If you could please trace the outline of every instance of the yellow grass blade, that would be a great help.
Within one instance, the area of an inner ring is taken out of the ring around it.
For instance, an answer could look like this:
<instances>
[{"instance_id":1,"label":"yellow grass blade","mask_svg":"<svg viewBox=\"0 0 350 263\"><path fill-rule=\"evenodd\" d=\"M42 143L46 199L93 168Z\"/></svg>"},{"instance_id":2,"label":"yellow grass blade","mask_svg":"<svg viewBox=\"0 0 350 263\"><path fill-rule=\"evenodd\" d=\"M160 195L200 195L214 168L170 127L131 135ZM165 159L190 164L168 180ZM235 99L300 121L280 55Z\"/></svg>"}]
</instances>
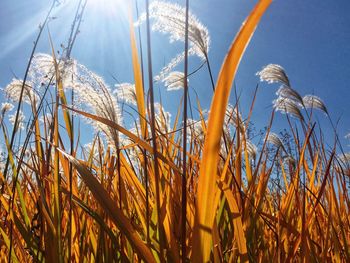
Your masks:
<instances>
[{"instance_id":1,"label":"yellow grass blade","mask_svg":"<svg viewBox=\"0 0 350 263\"><path fill-rule=\"evenodd\" d=\"M129 16L130 34L130 38L132 54L133 71L134 75L135 83L135 87L137 102L137 104L139 115L141 130L142 137L145 138L147 137L147 132L146 113L145 106L144 91L142 79L141 68L139 61L138 56L136 41L133 22L132 19L132 15L131 6L130 9Z\"/></svg>"},{"instance_id":2,"label":"yellow grass blade","mask_svg":"<svg viewBox=\"0 0 350 263\"><path fill-rule=\"evenodd\" d=\"M216 181L217 171L217 167L219 156L220 142L225 114L232 83L240 61L247 46L262 16L270 4L272 0L260 0L245 22L234 40L222 66L216 86L209 117L206 139L205 139L203 156L200 168L200 174L198 180L197 193L195 226L193 250L193 262L206 262L210 260L211 243L212 239L210 228L211 230L214 220L216 207L213 206L213 197L218 188L212 184Z\"/></svg>"}]
</instances>

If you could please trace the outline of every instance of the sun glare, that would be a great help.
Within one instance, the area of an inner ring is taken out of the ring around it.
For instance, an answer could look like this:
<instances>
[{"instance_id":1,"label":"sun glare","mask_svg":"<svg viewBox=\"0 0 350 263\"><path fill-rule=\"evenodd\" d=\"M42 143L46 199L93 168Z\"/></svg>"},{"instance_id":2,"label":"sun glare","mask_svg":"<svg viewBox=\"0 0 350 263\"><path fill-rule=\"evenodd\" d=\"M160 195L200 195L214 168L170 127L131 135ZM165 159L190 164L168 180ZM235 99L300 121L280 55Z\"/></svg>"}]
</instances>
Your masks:
<instances>
[{"instance_id":1,"label":"sun glare","mask_svg":"<svg viewBox=\"0 0 350 263\"><path fill-rule=\"evenodd\" d=\"M87 6L88 4L87 8L92 8L96 14L97 15L108 16L113 17L123 15L123 16L127 14L127 9L128 1L122 0L89 0Z\"/></svg>"}]
</instances>

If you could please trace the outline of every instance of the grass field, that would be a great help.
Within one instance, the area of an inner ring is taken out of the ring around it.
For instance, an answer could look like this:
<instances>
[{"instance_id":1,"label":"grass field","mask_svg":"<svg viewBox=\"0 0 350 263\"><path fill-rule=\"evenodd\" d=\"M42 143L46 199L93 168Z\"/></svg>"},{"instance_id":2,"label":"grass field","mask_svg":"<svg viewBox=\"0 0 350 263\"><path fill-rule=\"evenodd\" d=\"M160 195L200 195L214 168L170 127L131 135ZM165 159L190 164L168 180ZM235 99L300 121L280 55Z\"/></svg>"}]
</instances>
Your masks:
<instances>
[{"instance_id":1,"label":"grass field","mask_svg":"<svg viewBox=\"0 0 350 263\"><path fill-rule=\"evenodd\" d=\"M208 30L187 8L166 2L146 2L150 11L140 15L135 24L130 18L130 42L132 53L130 57L133 67L134 84L122 83L113 91L102 78L72 58L71 53L84 13L85 1L80 1L66 47L58 54L55 46L46 54L36 53L36 46L50 17L50 10L45 21L41 26L24 79L15 79L3 90L11 103L3 103L0 116L2 140L7 148L1 157L0 236L0 257L3 262L269 262L350 262L350 202L349 197L350 155L344 151L326 106L321 99L313 95L302 96L292 88L287 74L281 66L270 63L257 73L261 81L280 84L269 120L262 134L255 134L260 140L252 140L251 118L254 114L255 96L245 110L247 116L242 116L239 96L229 103L229 94L235 92L232 86L242 56L271 0L260 0L242 25L224 59L218 76L212 76L208 55L210 42ZM213 90L210 110L205 112L198 98L188 99L188 77L196 72L188 72L188 60L197 55L203 62L203 71L207 70ZM171 39L185 43L183 51L158 73L152 72L151 29L164 33ZM160 102L154 100L153 81L162 82L168 90L180 89L185 92L172 121ZM316 110L325 115L334 131L334 138L325 139L315 117ZM96 131L93 140L87 144L80 143L85 125L91 125ZM276 114L283 114L288 125L279 128L280 134L271 131ZM139 46L141 24L145 30L146 48L142 54ZM122 109L126 104L135 109L127 117ZM199 118L193 119L188 113L193 107L198 110ZM22 113L23 104L31 110ZM20 146L15 143L19 136Z\"/></svg>"}]
</instances>

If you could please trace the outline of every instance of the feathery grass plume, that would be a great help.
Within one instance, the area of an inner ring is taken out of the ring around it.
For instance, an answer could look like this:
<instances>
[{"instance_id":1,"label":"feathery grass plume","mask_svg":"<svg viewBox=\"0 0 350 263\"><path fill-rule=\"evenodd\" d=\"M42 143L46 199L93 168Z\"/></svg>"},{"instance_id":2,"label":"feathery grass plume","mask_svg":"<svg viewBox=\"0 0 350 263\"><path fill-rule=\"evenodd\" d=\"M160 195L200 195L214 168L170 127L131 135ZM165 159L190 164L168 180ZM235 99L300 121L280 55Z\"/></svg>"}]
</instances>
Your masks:
<instances>
[{"instance_id":1,"label":"feathery grass plume","mask_svg":"<svg viewBox=\"0 0 350 263\"><path fill-rule=\"evenodd\" d=\"M164 84L168 91L175 90L183 89L184 83L184 73L182 72L176 71L172 71L174 72L170 72L164 79L161 80L165 83ZM188 78L187 81L188 83Z\"/></svg>"},{"instance_id":2,"label":"feathery grass plume","mask_svg":"<svg viewBox=\"0 0 350 263\"><path fill-rule=\"evenodd\" d=\"M165 133L169 132L171 128L170 123L171 125L171 113L166 111L165 110L161 104L157 102L156 101L154 105L155 109L155 113L156 127L161 133Z\"/></svg>"},{"instance_id":3,"label":"feathery grass plume","mask_svg":"<svg viewBox=\"0 0 350 263\"><path fill-rule=\"evenodd\" d=\"M51 113L46 113L46 114L40 117L39 120L41 123L48 123L46 124L51 125L52 121L53 121L53 117Z\"/></svg>"},{"instance_id":4,"label":"feathery grass plume","mask_svg":"<svg viewBox=\"0 0 350 263\"><path fill-rule=\"evenodd\" d=\"M234 127L238 128L237 125L238 124L241 133L246 133L246 128L240 112L239 111L237 115L237 109L233 105L229 103L226 110L225 120L226 126L229 126L231 123ZM229 127L226 128L229 129Z\"/></svg>"},{"instance_id":5,"label":"feathery grass plume","mask_svg":"<svg viewBox=\"0 0 350 263\"><path fill-rule=\"evenodd\" d=\"M199 120L188 119L187 122L187 140L189 144L192 140L192 142L197 145L201 145L204 141L205 135L205 133L203 129L202 122Z\"/></svg>"},{"instance_id":6,"label":"feathery grass plume","mask_svg":"<svg viewBox=\"0 0 350 263\"><path fill-rule=\"evenodd\" d=\"M286 74L284 69L280 65L274 64L268 64L267 66L263 67L263 69L255 74L260 77L260 81L265 81L271 84L272 83L280 83L290 87L290 83L287 74Z\"/></svg>"},{"instance_id":7,"label":"feathery grass plume","mask_svg":"<svg viewBox=\"0 0 350 263\"><path fill-rule=\"evenodd\" d=\"M170 43L176 41L180 41L184 42L185 38L185 29L186 9L177 4L161 1L153 1L149 6L149 17L153 20L152 29L153 31L157 31L169 35ZM209 52L210 40L208 29L198 20L196 16L189 12L189 26L188 30L189 44L188 55L195 55L204 60ZM163 79L167 74L169 72L184 59L184 53L181 53L174 58L167 66L163 68L159 76L154 79L158 80ZM144 12L135 24L137 27L146 20L146 15Z\"/></svg>"},{"instance_id":8,"label":"feathery grass plume","mask_svg":"<svg viewBox=\"0 0 350 263\"><path fill-rule=\"evenodd\" d=\"M21 110L19 113L18 121L17 125L18 126L13 128L17 129L24 129L24 124L25 116ZM15 123L16 118L16 114L13 114L9 115L9 120L12 125L16 124Z\"/></svg>"},{"instance_id":9,"label":"feathery grass plume","mask_svg":"<svg viewBox=\"0 0 350 263\"><path fill-rule=\"evenodd\" d=\"M246 140L246 144L247 150L249 156L253 158L251 159L256 159L256 157L258 150L257 146L249 140ZM244 147L243 149L243 156L244 154Z\"/></svg>"},{"instance_id":10,"label":"feathery grass plume","mask_svg":"<svg viewBox=\"0 0 350 263\"><path fill-rule=\"evenodd\" d=\"M117 99L123 102L131 104L136 106L137 104L137 100L135 86L134 84L126 83L122 83L120 84L116 84L115 87L117 89L113 90L113 94L117 97Z\"/></svg>"},{"instance_id":11,"label":"feathery grass plume","mask_svg":"<svg viewBox=\"0 0 350 263\"><path fill-rule=\"evenodd\" d=\"M318 109L322 111L328 115L328 111L323 101L318 97L314 95L306 95L302 98L304 106L307 108L311 108Z\"/></svg>"},{"instance_id":12,"label":"feathery grass plume","mask_svg":"<svg viewBox=\"0 0 350 263\"><path fill-rule=\"evenodd\" d=\"M53 83L55 83L55 64L54 59L51 55L42 53L36 53L33 58L28 75L30 80L34 81L35 79L35 84L39 86L47 85L53 76ZM77 75L76 68L77 62L72 59L62 58L57 59L59 74L63 84L64 88L73 86L74 75Z\"/></svg>"},{"instance_id":13,"label":"feathery grass plume","mask_svg":"<svg viewBox=\"0 0 350 263\"><path fill-rule=\"evenodd\" d=\"M14 107L14 105L10 103L6 102L7 103L2 103L1 106L1 111L0 109L1 114L5 114L7 112L11 111Z\"/></svg>"},{"instance_id":14,"label":"feathery grass plume","mask_svg":"<svg viewBox=\"0 0 350 263\"><path fill-rule=\"evenodd\" d=\"M23 83L23 81L18 79L13 79L10 84L7 85L4 90L6 96L13 101L18 102L22 87ZM23 97L23 101L31 105L34 105L37 101L38 103L38 96L35 92L33 88L33 84L31 81L27 81L24 86Z\"/></svg>"},{"instance_id":15,"label":"feathery grass plume","mask_svg":"<svg viewBox=\"0 0 350 263\"><path fill-rule=\"evenodd\" d=\"M297 103L293 100L288 98L286 98L279 97L273 101L273 106L277 112L278 111L279 111L283 113L289 114L300 119L301 120L303 120L303 117Z\"/></svg>"},{"instance_id":16,"label":"feathery grass plume","mask_svg":"<svg viewBox=\"0 0 350 263\"><path fill-rule=\"evenodd\" d=\"M119 108L115 97L112 93L108 85L104 81L101 77L89 70L83 65L76 63L76 71L77 73L75 82L73 84L73 90L77 95L77 101L80 108L85 109L91 112L96 115L107 119L113 122L117 123L121 123L122 121ZM100 122L92 121L91 120L91 124L95 127L96 130L102 130L106 136L108 144L115 149L117 142L118 138L116 130Z\"/></svg>"},{"instance_id":17,"label":"feathery grass plume","mask_svg":"<svg viewBox=\"0 0 350 263\"><path fill-rule=\"evenodd\" d=\"M266 141L274 145L279 148L281 148L285 151L284 145L283 145L282 141L276 133L270 132L266 138Z\"/></svg>"},{"instance_id":18,"label":"feathery grass plume","mask_svg":"<svg viewBox=\"0 0 350 263\"><path fill-rule=\"evenodd\" d=\"M297 91L288 86L284 85L282 85L275 94L279 97L286 98L288 98L292 100L294 100L301 105L303 105L303 99Z\"/></svg>"}]
</instances>

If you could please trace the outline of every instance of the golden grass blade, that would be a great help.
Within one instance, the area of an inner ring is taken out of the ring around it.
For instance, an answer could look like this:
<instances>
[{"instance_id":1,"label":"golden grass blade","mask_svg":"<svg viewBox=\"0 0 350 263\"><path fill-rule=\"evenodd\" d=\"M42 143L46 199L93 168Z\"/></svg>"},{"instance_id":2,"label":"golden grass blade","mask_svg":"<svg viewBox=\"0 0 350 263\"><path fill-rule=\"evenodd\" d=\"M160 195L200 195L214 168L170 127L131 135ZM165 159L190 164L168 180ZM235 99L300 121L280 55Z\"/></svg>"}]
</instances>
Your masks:
<instances>
[{"instance_id":1,"label":"golden grass blade","mask_svg":"<svg viewBox=\"0 0 350 263\"><path fill-rule=\"evenodd\" d=\"M193 245L193 262L206 262L210 260L211 242L212 238L210 228L211 230L214 220L216 207L213 207L213 197L218 188L213 185L217 175L217 165L219 156L220 142L225 114L232 83L240 61L247 46L262 16L270 4L272 0L260 0L245 22L234 40L222 66L216 86L209 117L208 130L205 141L204 146L203 156L200 168L200 174L198 180L196 210L196 218ZM240 244L243 248L245 244Z\"/></svg>"},{"instance_id":2,"label":"golden grass blade","mask_svg":"<svg viewBox=\"0 0 350 263\"><path fill-rule=\"evenodd\" d=\"M116 206L114 201L110 197L108 193L105 189L91 173L88 169L72 156L68 154L61 150L59 150L73 165L77 170L88 187L96 199L103 208L110 216L113 221L120 230L128 239L139 256L148 262L156 262L154 257L151 251L141 239L138 234L135 230L127 217L125 217L121 210Z\"/></svg>"},{"instance_id":3,"label":"golden grass blade","mask_svg":"<svg viewBox=\"0 0 350 263\"><path fill-rule=\"evenodd\" d=\"M50 33L49 34L49 38L52 51L52 55L55 69L56 83L60 100L63 105L67 105L67 100L64 92L62 79L60 75L59 66L57 62L53 45ZM63 109L63 115L66 126L66 128L68 132L69 137L71 138L73 137L73 133L71 119L68 112L64 107Z\"/></svg>"},{"instance_id":4,"label":"golden grass blade","mask_svg":"<svg viewBox=\"0 0 350 263\"><path fill-rule=\"evenodd\" d=\"M130 33L130 37L132 56L133 70L135 82L135 87L137 102L137 104L139 115L141 130L142 137L145 138L147 137L147 131L146 112L144 95L144 91L142 79L141 67L139 62L135 34L134 29L134 25L132 19L132 15L131 6L130 4L129 17Z\"/></svg>"},{"instance_id":5,"label":"golden grass blade","mask_svg":"<svg viewBox=\"0 0 350 263\"><path fill-rule=\"evenodd\" d=\"M54 205L53 214L53 220L54 222L56 235L53 241L55 245L55 250L56 254L55 255L54 262L63 262L62 251L61 234L61 194L60 190L61 186L61 176L59 170L60 168L59 153L57 150L59 143L59 137L58 106L58 95L56 99L54 121L54 144L55 148L54 152L53 175L54 179L53 186Z\"/></svg>"}]
</instances>

